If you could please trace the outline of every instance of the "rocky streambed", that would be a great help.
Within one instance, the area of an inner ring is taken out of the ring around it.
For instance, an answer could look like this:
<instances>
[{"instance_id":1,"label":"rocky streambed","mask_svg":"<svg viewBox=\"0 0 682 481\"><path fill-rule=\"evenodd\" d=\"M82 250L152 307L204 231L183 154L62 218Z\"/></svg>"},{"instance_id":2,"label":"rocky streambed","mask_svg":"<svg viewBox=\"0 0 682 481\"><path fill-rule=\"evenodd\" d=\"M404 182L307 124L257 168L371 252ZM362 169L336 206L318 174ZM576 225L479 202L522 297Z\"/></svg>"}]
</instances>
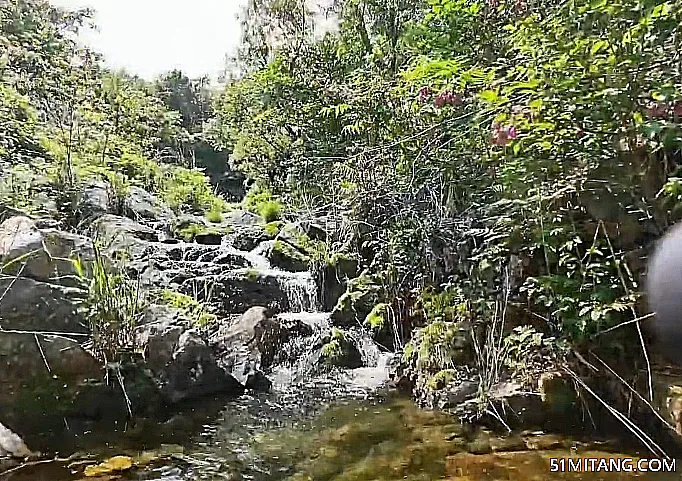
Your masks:
<instances>
[{"instance_id":1,"label":"rocky streambed","mask_svg":"<svg viewBox=\"0 0 682 481\"><path fill-rule=\"evenodd\" d=\"M32 217L19 212L5 212L0 220L0 401L0 458L6 458L1 467L9 470L31 451L47 456L73 457L68 461L40 464L5 473L3 479L81 479L84 465L122 453L136 460L147 449L147 462L117 474L125 479L254 479L259 480L302 479L480 479L495 466L501 479L530 465L528 476L545 479L547 458L536 450L557 449L567 457L579 449L603 449L602 445L549 437L533 432L499 438L488 431L461 426L452 416L421 410L388 392L395 356L377 343L360 323L338 322L329 311L344 291L350 272L327 272L323 283L306 269L306 252L296 244L307 236L322 235L309 226L293 225L269 233L262 218L242 210L229 211L218 224L190 215L177 216L150 194L135 188L122 207L112 203L107 185L95 184L85 190L77 210L82 214L78 229L70 229L49 217ZM133 325L121 327L133 349L112 361L94 355L92 315L103 317L92 305L93 276L102 261L110 272L136 287L127 294L143 297ZM529 394L507 383L496 390L522 430L530 425L541 428L575 409L574 400L562 404L553 402L567 385L566 378L546 372L538 392ZM475 402L477 385L474 378L450 379L445 389L418 395L430 407L446 408Z\"/></svg>"}]
</instances>

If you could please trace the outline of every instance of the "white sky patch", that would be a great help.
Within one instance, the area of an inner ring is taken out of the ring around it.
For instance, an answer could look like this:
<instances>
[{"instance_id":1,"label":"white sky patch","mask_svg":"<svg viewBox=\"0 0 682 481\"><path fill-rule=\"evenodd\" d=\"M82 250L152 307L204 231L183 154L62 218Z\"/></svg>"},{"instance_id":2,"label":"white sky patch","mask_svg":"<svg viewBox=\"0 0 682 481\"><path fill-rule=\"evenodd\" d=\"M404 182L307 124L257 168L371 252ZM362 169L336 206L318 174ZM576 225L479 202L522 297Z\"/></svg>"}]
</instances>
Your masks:
<instances>
[{"instance_id":1,"label":"white sky patch","mask_svg":"<svg viewBox=\"0 0 682 481\"><path fill-rule=\"evenodd\" d=\"M206 74L215 80L225 67L225 55L234 52L240 39L240 26L237 17L244 0L49 0L53 4L68 8L90 7L96 11L95 18L99 31L84 30L81 35L82 41L104 55L107 65L113 68L122 68L145 79L151 79L162 73L178 68L191 77L199 77Z\"/></svg>"}]
</instances>

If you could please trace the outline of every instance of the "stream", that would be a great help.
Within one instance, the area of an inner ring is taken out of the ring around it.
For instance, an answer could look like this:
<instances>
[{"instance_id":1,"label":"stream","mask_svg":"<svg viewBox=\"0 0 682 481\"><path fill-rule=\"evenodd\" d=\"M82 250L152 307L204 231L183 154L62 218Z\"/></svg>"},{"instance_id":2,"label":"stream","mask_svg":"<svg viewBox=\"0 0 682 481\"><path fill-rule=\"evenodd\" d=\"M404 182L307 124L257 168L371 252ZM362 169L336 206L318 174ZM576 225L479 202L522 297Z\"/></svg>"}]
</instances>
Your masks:
<instances>
[{"instance_id":1,"label":"stream","mask_svg":"<svg viewBox=\"0 0 682 481\"><path fill-rule=\"evenodd\" d=\"M360 335L355 339L361 346L364 367L320 373L306 368L318 364L319 351L311 350L311 340L304 339L288 348L300 354L298 363L277 366L269 376L273 384L271 393L246 394L234 399L216 397L186 405L166 423L118 426L116 430L84 431L74 427L71 435L59 439L64 445L57 450L65 457L77 453L70 461L51 461L28 466L0 475L0 481L162 480L167 481L364 481L395 480L422 481L439 479L472 481L517 480L567 480L682 479L678 473L588 472L550 473L550 458L647 456L647 453L626 450L614 451L610 444L587 440L580 441L542 433L524 433L502 437L461 424L445 413L423 410L385 388L391 356ZM297 319L317 330L331 328L328 314L317 312L318 302L315 283L310 273L291 273L271 267L260 251L244 252L229 246L183 246L177 247L192 253L192 260L186 254L174 264L195 272L207 272L219 265L210 263L221 253L245 259L260 274L258 283L274 279L292 312L279 314L280 319ZM85 477L84 468L116 456L130 456L137 465L95 477ZM232 274L220 272L221 279Z\"/></svg>"}]
</instances>

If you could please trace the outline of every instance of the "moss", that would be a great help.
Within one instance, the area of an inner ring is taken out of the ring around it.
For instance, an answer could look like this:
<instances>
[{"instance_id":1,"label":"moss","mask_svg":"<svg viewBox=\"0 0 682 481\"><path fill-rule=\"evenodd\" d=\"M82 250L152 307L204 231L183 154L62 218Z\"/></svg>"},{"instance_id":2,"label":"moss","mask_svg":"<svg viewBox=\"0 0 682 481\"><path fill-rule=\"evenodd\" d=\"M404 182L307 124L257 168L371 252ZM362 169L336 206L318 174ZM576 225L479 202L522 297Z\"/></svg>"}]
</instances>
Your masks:
<instances>
[{"instance_id":1,"label":"moss","mask_svg":"<svg viewBox=\"0 0 682 481\"><path fill-rule=\"evenodd\" d=\"M351 342L347 339L345 334L339 328L334 328L328 341L322 348L322 355L325 363L331 366L336 366L350 368L354 368L362 366L362 361L360 353Z\"/></svg>"},{"instance_id":2,"label":"moss","mask_svg":"<svg viewBox=\"0 0 682 481\"><path fill-rule=\"evenodd\" d=\"M388 305L384 303L379 304L375 305L371 312L367 316L364 323L374 329L381 329L385 326L386 322L385 316L387 315Z\"/></svg>"},{"instance_id":3,"label":"moss","mask_svg":"<svg viewBox=\"0 0 682 481\"><path fill-rule=\"evenodd\" d=\"M253 282L257 281L259 277L259 273L256 269L248 268L244 276L247 281Z\"/></svg>"},{"instance_id":4,"label":"moss","mask_svg":"<svg viewBox=\"0 0 682 481\"><path fill-rule=\"evenodd\" d=\"M427 383L427 387L433 390L439 390L444 388L452 381L456 378L456 371L451 369L446 369L440 371L431 377Z\"/></svg>"},{"instance_id":5,"label":"moss","mask_svg":"<svg viewBox=\"0 0 682 481\"><path fill-rule=\"evenodd\" d=\"M271 239L275 238L281 231L284 224L284 221L274 221L268 223L264 225L264 231L267 237Z\"/></svg>"},{"instance_id":6,"label":"moss","mask_svg":"<svg viewBox=\"0 0 682 481\"><path fill-rule=\"evenodd\" d=\"M165 289L156 295L157 302L179 309L187 318L191 320L193 324L199 327L204 327L215 323L217 319L215 315L211 313L209 308L203 303L190 296L174 291Z\"/></svg>"},{"instance_id":7,"label":"moss","mask_svg":"<svg viewBox=\"0 0 682 481\"><path fill-rule=\"evenodd\" d=\"M192 223L181 228L176 231L176 235L177 235L189 243L199 235L216 235L220 236L228 234L233 230L228 226L217 228L213 228L207 227L202 224Z\"/></svg>"},{"instance_id":8,"label":"moss","mask_svg":"<svg viewBox=\"0 0 682 481\"><path fill-rule=\"evenodd\" d=\"M287 270L300 271L307 270L310 262L310 258L288 243L279 240L274 243L270 257L272 263Z\"/></svg>"},{"instance_id":9,"label":"moss","mask_svg":"<svg viewBox=\"0 0 682 481\"><path fill-rule=\"evenodd\" d=\"M223 216L221 210L216 208L213 208L205 213L205 216L208 221L212 223L221 223L223 220Z\"/></svg>"}]
</instances>

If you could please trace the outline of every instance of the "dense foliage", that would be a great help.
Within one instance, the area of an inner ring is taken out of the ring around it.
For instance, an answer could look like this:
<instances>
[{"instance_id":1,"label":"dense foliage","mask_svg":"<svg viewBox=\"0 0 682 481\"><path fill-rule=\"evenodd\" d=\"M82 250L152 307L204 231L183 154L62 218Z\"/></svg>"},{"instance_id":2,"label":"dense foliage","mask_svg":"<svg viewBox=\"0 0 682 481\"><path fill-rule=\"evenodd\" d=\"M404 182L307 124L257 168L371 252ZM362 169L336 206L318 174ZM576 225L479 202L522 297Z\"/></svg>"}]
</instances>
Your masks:
<instances>
[{"instance_id":1,"label":"dense foliage","mask_svg":"<svg viewBox=\"0 0 682 481\"><path fill-rule=\"evenodd\" d=\"M513 336L504 344L511 366L525 349L545 348L554 337L581 353L595 348L613 359L638 361L642 351L626 347L644 342L638 323L619 325L644 313L638 282L647 248L679 215L682 183L678 177L682 99L679 56L682 3L678 0L390 0L337 0L328 4L338 19L338 29L321 37L305 0L266 0L248 3L238 79L230 81L215 103L206 79L192 80L174 71L152 83L105 69L98 55L76 43L75 32L91 18L88 11L66 12L40 0L10 0L0 4L0 205L47 211L71 221L78 188L95 179L107 179L121 195L133 184L155 192L176 210L204 213L215 222L228 207L197 166L208 168L214 180L232 164L255 182L243 205L261 214L278 233L280 218L323 221L327 236L307 249L316 268L356 261L359 268L336 306L400 346L413 338L405 357L417 369L436 375L452 368L463 325L470 323L484 341L505 332Z\"/></svg>"},{"instance_id":2,"label":"dense foliage","mask_svg":"<svg viewBox=\"0 0 682 481\"><path fill-rule=\"evenodd\" d=\"M327 219L336 249L358 255L367 281L350 285L373 285L372 297L405 340L414 325L470 320L487 327L502 316L508 327L527 325L569 341L576 350L597 346L622 359L638 358L642 351L625 347L641 341L633 325L601 333L642 313L638 286L644 249L676 218L681 185L675 176L679 157L682 98L679 64L681 6L679 1L631 0L612 2L601 0L441 0L376 2L372 0L344 0L335 5L340 22L339 31L314 40L303 19L297 24L275 8L282 2L258 2L268 15L260 17L252 4L248 26L270 18L272 28L286 26L286 42L245 76L227 87L220 100L218 126L236 164L257 182L259 188L281 199L290 208ZM374 323L380 318L362 290L342 301L366 304L355 311ZM305 16L304 1L291 10ZM447 328L436 340L447 344ZM449 367L435 364L432 372ZM442 308L432 309L436 298Z\"/></svg>"},{"instance_id":3,"label":"dense foliage","mask_svg":"<svg viewBox=\"0 0 682 481\"><path fill-rule=\"evenodd\" d=\"M202 135L204 124L211 115L211 99L205 80L191 81L179 72L172 72L152 84L126 74L105 70L98 55L77 43L75 34L90 18L90 11L67 12L39 0L14 0L0 4L0 154L2 203L35 211L57 209L66 220L73 216L79 187L95 179L107 179L121 195L128 186L136 184L162 195L175 209L205 211L224 209L224 201L214 195L207 178L191 168L205 161L225 170L226 155L212 149Z\"/></svg>"}]
</instances>

